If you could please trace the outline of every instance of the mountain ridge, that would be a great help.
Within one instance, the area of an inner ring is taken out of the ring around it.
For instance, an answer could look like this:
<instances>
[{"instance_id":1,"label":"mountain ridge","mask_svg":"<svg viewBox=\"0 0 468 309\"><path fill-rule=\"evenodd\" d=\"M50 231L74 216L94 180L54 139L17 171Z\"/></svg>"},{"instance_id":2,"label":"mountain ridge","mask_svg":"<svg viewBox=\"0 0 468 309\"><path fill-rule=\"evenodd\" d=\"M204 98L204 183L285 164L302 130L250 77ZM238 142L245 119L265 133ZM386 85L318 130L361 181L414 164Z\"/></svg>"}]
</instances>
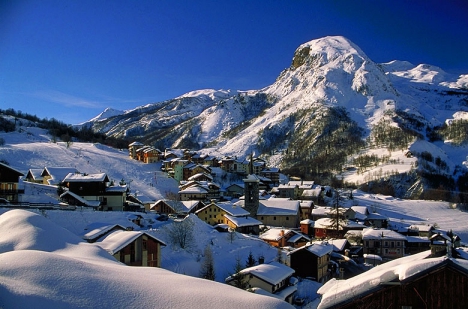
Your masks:
<instances>
[{"instance_id":1,"label":"mountain ridge","mask_svg":"<svg viewBox=\"0 0 468 309\"><path fill-rule=\"evenodd\" d=\"M390 151L411 149L412 143L419 139L446 141L441 129L452 123L449 119L468 119L468 79L468 75L452 75L435 66L424 64L414 65L406 61L395 60L387 63L375 63L355 44L342 36L332 36L310 41L300 45L294 53L290 66L282 71L274 83L262 89L243 91L205 89L192 91L173 99L139 107L119 115L96 119L87 123L94 130L111 136L136 140L162 148L187 148L216 155L237 156L244 157L251 153L263 156L270 164L295 173L300 172L302 177L309 177L303 167L316 165L315 171L333 170L337 174L344 166L352 164L353 157L362 155L365 150L374 147L388 147ZM452 162L447 162L451 173L463 162L458 157ZM454 145L441 145L441 154L446 150ZM319 158L325 160L323 168L317 167ZM467 147L463 136L462 141L455 147ZM335 157L335 152L342 153Z\"/></svg>"}]
</instances>

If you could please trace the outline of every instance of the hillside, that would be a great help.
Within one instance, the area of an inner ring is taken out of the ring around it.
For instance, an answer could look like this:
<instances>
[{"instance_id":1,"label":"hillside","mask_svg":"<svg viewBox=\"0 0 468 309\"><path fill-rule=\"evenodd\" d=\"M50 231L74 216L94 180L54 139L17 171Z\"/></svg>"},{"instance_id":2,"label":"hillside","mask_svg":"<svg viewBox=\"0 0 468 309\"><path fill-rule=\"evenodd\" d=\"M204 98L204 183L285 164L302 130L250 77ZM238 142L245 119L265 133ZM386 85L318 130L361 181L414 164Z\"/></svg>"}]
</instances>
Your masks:
<instances>
[{"instance_id":1,"label":"hillside","mask_svg":"<svg viewBox=\"0 0 468 309\"><path fill-rule=\"evenodd\" d=\"M251 251L256 258L262 254L267 262L275 259L277 251L254 237L239 234L231 241L226 234L220 233L194 217L196 240L188 251L170 245L165 227L171 222L158 222L153 214L143 214L149 225L142 228L169 244L162 252L162 267L167 270L130 271L112 261L106 253L78 243L80 237L88 225L94 222L102 222L128 224L132 213L118 212L93 212L49 210L37 213L39 218L21 215L19 221L13 220L7 208L1 208L0 220L5 220L5 224L0 224L3 228L11 230L8 239L3 238L0 247L0 259L12 267L5 267L1 275L18 283L9 286L9 294L1 294L1 298L24 302L25 306L38 297L41 304L49 305L54 301L54 306L76 308L96 297L104 307L111 301L128 304L127 300L123 300L129 293L119 290L121 275L127 278L125 288L131 291L142 286L144 292L149 284L153 293L146 293L137 300L131 301L149 304L155 301L155 297L169 303L178 304L186 299L197 299L197 304L204 306L206 298L218 300L211 292L194 296L188 292L175 300L171 298L185 285L203 286L210 291L219 291L218 286L185 276L198 277L204 247L212 247L217 282L222 282L234 268L237 256L244 262ZM74 143L69 147L63 142L53 143L44 130L33 127L21 127L19 131L6 133L0 132L0 137L6 141L0 148L0 160L8 161L11 166L25 173L30 168L40 168L46 166L74 166L81 171L92 173L98 171L106 172L111 179L131 179L131 191L142 198L157 199L177 189L177 184L160 171L160 164L145 164L128 158L128 153L98 144L84 143ZM468 238L468 213L446 202L437 201L405 200L383 195L365 193L356 190L352 193L355 199L342 202L351 205L367 205L372 210L389 217L393 225L404 227L414 224L437 224L442 230L453 230L465 243ZM24 184L25 194L22 200L48 202L56 202L56 187ZM59 277L82 287L83 293L75 294L64 286L59 290L68 300L58 299L52 288L57 282L51 279ZM159 284L163 275L168 285L177 285L169 295L153 287ZM317 286L300 288L299 293L310 301L314 299ZM27 286L36 285L40 281L44 289L33 291L24 298L18 294ZM100 285L113 286L105 295L95 296L95 292ZM262 298L253 300L258 306L275 307L277 303L264 303ZM11 263L12 259L30 261L31 253L36 257L35 263ZM94 274L91 278L78 272L84 268ZM237 298L237 291L231 291L224 291ZM3 301L2 306L8 308L11 304ZM65 272L59 272L66 265L70 265ZM29 274L37 268L34 279ZM13 270L19 277L11 275ZM52 263L58 267L49 267Z\"/></svg>"},{"instance_id":2,"label":"hillside","mask_svg":"<svg viewBox=\"0 0 468 309\"><path fill-rule=\"evenodd\" d=\"M334 177L355 185L384 180L394 195L402 197L408 192L410 197L417 198L426 197L427 190L434 189L434 176L447 192L465 191L456 181L460 175L466 177L467 171L464 165L468 154L468 75L452 75L435 66L398 61L380 64L374 62L357 46L345 38L337 36L318 39L303 44L295 50L290 66L280 73L275 83L260 90L241 91L208 89L193 91L174 99L147 105L123 112L107 111L83 125L108 136L135 140L161 148L187 148L214 155L226 155L244 157L251 153L266 159L270 165L280 167L285 173L309 179L320 179L323 184ZM390 178L390 174L378 176L379 169L393 171L406 164L405 175ZM424 149L431 148L432 160L428 161L420 147L420 143L427 143ZM394 182L402 183L408 181L404 188L394 188ZM408 150L412 155L405 159Z\"/></svg>"}]
</instances>

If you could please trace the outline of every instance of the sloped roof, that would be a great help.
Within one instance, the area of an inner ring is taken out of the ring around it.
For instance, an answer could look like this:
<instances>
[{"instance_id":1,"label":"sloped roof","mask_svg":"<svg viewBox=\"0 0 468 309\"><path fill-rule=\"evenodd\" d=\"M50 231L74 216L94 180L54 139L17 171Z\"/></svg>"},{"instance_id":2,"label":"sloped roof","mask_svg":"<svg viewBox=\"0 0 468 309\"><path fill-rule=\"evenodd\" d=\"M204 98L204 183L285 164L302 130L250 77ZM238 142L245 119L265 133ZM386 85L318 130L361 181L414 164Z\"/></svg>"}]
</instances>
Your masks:
<instances>
[{"instance_id":1,"label":"sloped roof","mask_svg":"<svg viewBox=\"0 0 468 309\"><path fill-rule=\"evenodd\" d=\"M294 231L288 229L278 228L271 228L260 235L259 238L264 240L277 241L284 237L283 235L287 235L290 233L294 233ZM285 233L282 235L280 234Z\"/></svg>"},{"instance_id":2,"label":"sloped roof","mask_svg":"<svg viewBox=\"0 0 468 309\"><path fill-rule=\"evenodd\" d=\"M106 174L107 173L84 174L80 173L70 173L66 175L66 177L62 180L65 182L109 182L109 179Z\"/></svg>"},{"instance_id":3,"label":"sloped roof","mask_svg":"<svg viewBox=\"0 0 468 309\"><path fill-rule=\"evenodd\" d=\"M329 242L333 247L333 251L339 252L344 250L346 245L346 243L348 243L347 239L330 239L332 240L328 240L328 244Z\"/></svg>"},{"instance_id":4,"label":"sloped roof","mask_svg":"<svg viewBox=\"0 0 468 309\"><path fill-rule=\"evenodd\" d=\"M52 179L48 179L48 183L52 185L54 184L58 184L63 181L64 178L70 173L79 173L77 169L76 168L68 167L45 167L42 172L41 176L50 176L51 178Z\"/></svg>"},{"instance_id":5,"label":"sloped roof","mask_svg":"<svg viewBox=\"0 0 468 309\"><path fill-rule=\"evenodd\" d=\"M406 240L406 236L405 236L394 231L392 230L384 229L366 228L368 229L364 229L362 234L363 240L366 239L387 239L402 240Z\"/></svg>"},{"instance_id":6,"label":"sloped roof","mask_svg":"<svg viewBox=\"0 0 468 309\"><path fill-rule=\"evenodd\" d=\"M323 285L317 292L323 296L318 307L319 309L332 308L340 304L348 303L385 287L385 283L392 282L407 282L417 277L422 276L433 270L450 265L468 274L468 261L464 260L444 257L430 258L430 250L424 252L400 258L375 267L366 272L346 280L340 280L332 279Z\"/></svg>"},{"instance_id":7,"label":"sloped roof","mask_svg":"<svg viewBox=\"0 0 468 309\"><path fill-rule=\"evenodd\" d=\"M91 240L96 239L101 236L105 234L111 230L115 228L118 228L122 230L126 230L127 229L123 226L118 224L113 224L96 222L91 224L86 227L87 232L81 237L86 240Z\"/></svg>"},{"instance_id":8,"label":"sloped roof","mask_svg":"<svg viewBox=\"0 0 468 309\"><path fill-rule=\"evenodd\" d=\"M60 198L62 198L67 195L69 195L71 196L86 206L93 207L95 208L100 206L100 201L96 200L89 201L74 193L70 191L66 191L60 195Z\"/></svg>"},{"instance_id":9,"label":"sloped roof","mask_svg":"<svg viewBox=\"0 0 468 309\"><path fill-rule=\"evenodd\" d=\"M295 271L291 268L283 264L276 262L272 262L268 264L262 264L247 268L243 269L239 273L244 275L251 274L272 285L275 285L294 274ZM230 281L231 277L227 277L226 281Z\"/></svg>"},{"instance_id":10,"label":"sloped roof","mask_svg":"<svg viewBox=\"0 0 468 309\"><path fill-rule=\"evenodd\" d=\"M20 171L6 164L0 162L0 166L4 166L3 167L8 169L18 174L18 176L24 176L24 174Z\"/></svg>"},{"instance_id":11,"label":"sloped roof","mask_svg":"<svg viewBox=\"0 0 468 309\"><path fill-rule=\"evenodd\" d=\"M295 215L299 212L300 202L296 200L289 200L274 198L266 200L259 200L259 206L257 211L257 215Z\"/></svg>"},{"instance_id":12,"label":"sloped roof","mask_svg":"<svg viewBox=\"0 0 468 309\"><path fill-rule=\"evenodd\" d=\"M162 200L159 200L150 207L150 209L154 209L157 204L162 203L166 204L167 205L177 212L189 212L201 202L199 201L195 201L191 200L187 201L177 201L165 199L160 199Z\"/></svg>"},{"instance_id":13,"label":"sloped roof","mask_svg":"<svg viewBox=\"0 0 468 309\"><path fill-rule=\"evenodd\" d=\"M165 246L167 245L162 241L148 233L140 231L115 231L99 242L96 243L107 251L112 255L113 255L119 251L142 235L146 235L151 238Z\"/></svg>"},{"instance_id":14,"label":"sloped roof","mask_svg":"<svg viewBox=\"0 0 468 309\"><path fill-rule=\"evenodd\" d=\"M28 174L28 175L30 174L32 178L32 179L37 180L42 180L43 178L41 174L42 174L43 169L29 169Z\"/></svg>"},{"instance_id":15,"label":"sloped roof","mask_svg":"<svg viewBox=\"0 0 468 309\"><path fill-rule=\"evenodd\" d=\"M225 214L224 217L225 217L230 221L236 225L238 227L254 226L258 226L262 224L263 223L251 217L247 216L238 217L232 216Z\"/></svg>"},{"instance_id":16,"label":"sloped roof","mask_svg":"<svg viewBox=\"0 0 468 309\"><path fill-rule=\"evenodd\" d=\"M207 194L209 190L201 186L192 186L178 192L180 194L185 194L189 193L198 194Z\"/></svg>"},{"instance_id":17,"label":"sloped roof","mask_svg":"<svg viewBox=\"0 0 468 309\"><path fill-rule=\"evenodd\" d=\"M333 245L330 244L326 242L315 242L317 243L310 244L306 244L306 245L299 248L288 253L288 255L290 255L301 250L306 250L311 253L318 257L321 257L327 254L330 254L333 250Z\"/></svg>"}]
</instances>

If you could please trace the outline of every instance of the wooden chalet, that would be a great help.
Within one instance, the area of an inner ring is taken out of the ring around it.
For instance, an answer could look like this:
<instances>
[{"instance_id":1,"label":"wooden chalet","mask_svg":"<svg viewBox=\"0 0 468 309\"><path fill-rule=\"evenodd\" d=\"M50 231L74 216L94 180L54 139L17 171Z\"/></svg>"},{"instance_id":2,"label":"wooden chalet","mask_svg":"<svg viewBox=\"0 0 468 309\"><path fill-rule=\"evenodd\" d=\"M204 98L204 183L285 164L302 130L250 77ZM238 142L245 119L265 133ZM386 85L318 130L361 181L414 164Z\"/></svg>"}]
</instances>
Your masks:
<instances>
[{"instance_id":1,"label":"wooden chalet","mask_svg":"<svg viewBox=\"0 0 468 309\"><path fill-rule=\"evenodd\" d=\"M304 201L305 200L300 201L300 220L312 219L312 211L314 208L314 204L312 201L308 200Z\"/></svg>"},{"instance_id":2,"label":"wooden chalet","mask_svg":"<svg viewBox=\"0 0 468 309\"><path fill-rule=\"evenodd\" d=\"M154 211L160 214L181 214L185 215L190 213L194 213L205 206L202 202L197 200L177 201L165 199L162 199L155 202L150 208L151 211Z\"/></svg>"},{"instance_id":3,"label":"wooden chalet","mask_svg":"<svg viewBox=\"0 0 468 309\"><path fill-rule=\"evenodd\" d=\"M19 201L19 195L24 193L24 189L20 189L19 182L20 177L24 176L23 173L3 163L0 163L0 197L14 203Z\"/></svg>"},{"instance_id":4,"label":"wooden chalet","mask_svg":"<svg viewBox=\"0 0 468 309\"><path fill-rule=\"evenodd\" d=\"M318 242L320 243L308 244L288 253L289 259L289 266L294 269L296 275L303 278L308 277L312 278L316 281L322 283L326 282L330 277L329 267L330 257L333 250L333 246L325 242Z\"/></svg>"},{"instance_id":5,"label":"wooden chalet","mask_svg":"<svg viewBox=\"0 0 468 309\"><path fill-rule=\"evenodd\" d=\"M70 173L63 180L65 185L71 193L87 201L93 201L93 203L99 202L99 210L106 210L104 211L114 210L121 211L126 210L126 194L128 189L126 185L116 186L110 186L110 181L108 177L105 173L90 174ZM68 197L67 202L70 203L74 200Z\"/></svg>"},{"instance_id":6,"label":"wooden chalet","mask_svg":"<svg viewBox=\"0 0 468 309\"><path fill-rule=\"evenodd\" d=\"M224 215L225 221L227 226L237 232L245 234L249 234L258 235L260 230L260 226L263 223L247 215L245 216L234 216L226 214Z\"/></svg>"},{"instance_id":7,"label":"wooden chalet","mask_svg":"<svg viewBox=\"0 0 468 309\"><path fill-rule=\"evenodd\" d=\"M42 172L41 175L43 179L43 184L50 185L59 185L62 181L63 183L64 178L71 173L75 173L79 174L78 170L76 168L68 167L45 167Z\"/></svg>"},{"instance_id":8,"label":"wooden chalet","mask_svg":"<svg viewBox=\"0 0 468 309\"><path fill-rule=\"evenodd\" d=\"M293 297L297 290L297 279L293 278L294 273L293 269L283 264L276 262L272 262L268 264L261 264L241 270L240 272L232 276L227 277L225 280L226 283L232 285L236 285L237 281L236 276L241 276L243 282L248 290L261 289L270 295L284 300L290 303L293 301Z\"/></svg>"},{"instance_id":9,"label":"wooden chalet","mask_svg":"<svg viewBox=\"0 0 468 309\"><path fill-rule=\"evenodd\" d=\"M24 180L29 182L41 184L43 183L43 177L41 176L43 169L29 169L26 175Z\"/></svg>"},{"instance_id":10,"label":"wooden chalet","mask_svg":"<svg viewBox=\"0 0 468 309\"><path fill-rule=\"evenodd\" d=\"M101 238L103 238L112 233L116 231L124 231L132 228L129 226L130 227L123 226L119 224L111 224L95 222L87 226L83 235L82 236L83 239L90 243L93 243L97 241Z\"/></svg>"},{"instance_id":11,"label":"wooden chalet","mask_svg":"<svg viewBox=\"0 0 468 309\"><path fill-rule=\"evenodd\" d=\"M107 236L103 240L95 243L115 257L115 259L129 266L138 266L161 267L161 246L167 246L164 242L160 240L148 233L140 231L116 231Z\"/></svg>"},{"instance_id":12,"label":"wooden chalet","mask_svg":"<svg viewBox=\"0 0 468 309\"><path fill-rule=\"evenodd\" d=\"M329 238L343 238L346 233L350 230L363 230L366 226L356 223L352 221L338 219L338 223L336 219L326 217L328 218L322 218L314 221L314 231L315 237L320 239Z\"/></svg>"},{"instance_id":13,"label":"wooden chalet","mask_svg":"<svg viewBox=\"0 0 468 309\"><path fill-rule=\"evenodd\" d=\"M244 195L244 185L243 183L241 184L232 184L226 188L226 192L227 196L234 198L238 198Z\"/></svg>"},{"instance_id":14,"label":"wooden chalet","mask_svg":"<svg viewBox=\"0 0 468 309\"><path fill-rule=\"evenodd\" d=\"M310 241L309 237L293 230L280 228L272 228L261 234L259 238L266 242L272 246L280 248L287 247L294 248L298 248L303 246Z\"/></svg>"},{"instance_id":15,"label":"wooden chalet","mask_svg":"<svg viewBox=\"0 0 468 309\"><path fill-rule=\"evenodd\" d=\"M279 186L280 182L280 177L279 179L280 173L280 169L278 168L264 168L260 173L261 176L268 178L271 180L273 186Z\"/></svg>"},{"instance_id":16,"label":"wooden chalet","mask_svg":"<svg viewBox=\"0 0 468 309\"><path fill-rule=\"evenodd\" d=\"M321 301L317 308L322 309L387 308L391 309L424 308L432 309L465 308L468 303L468 261L445 257L427 258L428 251L418 254L405 257L377 266L366 272L346 280L336 280L328 282L317 291L321 296Z\"/></svg>"},{"instance_id":17,"label":"wooden chalet","mask_svg":"<svg viewBox=\"0 0 468 309\"><path fill-rule=\"evenodd\" d=\"M129 152L129 157L136 160L137 158L137 149L139 149L143 147L145 145L139 142L133 142L128 146Z\"/></svg>"}]
</instances>

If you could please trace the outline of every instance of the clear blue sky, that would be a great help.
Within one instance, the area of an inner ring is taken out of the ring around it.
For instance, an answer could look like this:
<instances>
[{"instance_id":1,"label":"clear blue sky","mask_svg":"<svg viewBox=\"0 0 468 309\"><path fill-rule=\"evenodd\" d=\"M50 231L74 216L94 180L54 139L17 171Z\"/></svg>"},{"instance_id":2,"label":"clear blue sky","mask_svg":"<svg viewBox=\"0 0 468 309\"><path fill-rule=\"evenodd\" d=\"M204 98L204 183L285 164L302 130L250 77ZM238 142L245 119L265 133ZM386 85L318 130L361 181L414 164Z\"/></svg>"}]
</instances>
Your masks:
<instances>
[{"instance_id":1,"label":"clear blue sky","mask_svg":"<svg viewBox=\"0 0 468 309\"><path fill-rule=\"evenodd\" d=\"M294 51L302 43L329 35L342 35L354 42L374 61L406 60L416 64L425 63L438 66L450 73L468 74L468 1L432 0L347 1L253 0L238 1L208 0L187 1L173 0L134 1L76 0L39 0L35 1L3 0L0 4L0 109L12 108L43 118L55 118L66 123L75 124L91 119L107 107L125 110L149 103L163 101L193 90L208 88L244 90L259 89L273 83L281 71L290 65Z\"/></svg>"}]
</instances>

